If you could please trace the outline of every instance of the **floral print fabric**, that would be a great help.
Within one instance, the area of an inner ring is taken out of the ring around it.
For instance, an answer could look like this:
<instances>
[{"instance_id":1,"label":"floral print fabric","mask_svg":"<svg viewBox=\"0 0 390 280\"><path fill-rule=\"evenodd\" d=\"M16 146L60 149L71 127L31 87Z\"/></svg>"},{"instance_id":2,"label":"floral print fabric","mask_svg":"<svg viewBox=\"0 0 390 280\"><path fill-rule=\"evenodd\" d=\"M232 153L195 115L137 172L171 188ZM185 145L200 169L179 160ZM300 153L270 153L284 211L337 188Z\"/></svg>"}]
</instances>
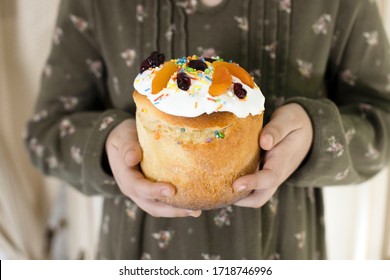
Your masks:
<instances>
[{"instance_id":1,"label":"floral print fabric","mask_svg":"<svg viewBox=\"0 0 390 280\"><path fill-rule=\"evenodd\" d=\"M53 38L52 51L42 75L42 88L25 140L33 162L46 174L59 177L87 195L101 195L105 198L98 258L105 259L309 259L326 258L321 186L354 183L367 179L380 170L388 158L388 138L390 134L388 115L390 106L389 85L390 70L388 43L375 4L367 0L332 0L328 1L284 0L249 0L239 1L225 0L218 7L210 8L203 6L201 1L161 0L157 6L155 1L69 1L62 2ZM238 62L252 73L266 97L266 121L278 106L292 101L304 107L312 121L314 132L313 147L302 165L279 189L272 199L260 209L249 209L232 206L205 212L198 218L157 219L146 214L133 202L121 194L111 174L104 150L105 139L112 129L124 119L134 117L135 104L131 99L132 83L143 58L156 49L165 53L168 58L192 54L211 56L216 54Z\"/></svg>"}]
</instances>

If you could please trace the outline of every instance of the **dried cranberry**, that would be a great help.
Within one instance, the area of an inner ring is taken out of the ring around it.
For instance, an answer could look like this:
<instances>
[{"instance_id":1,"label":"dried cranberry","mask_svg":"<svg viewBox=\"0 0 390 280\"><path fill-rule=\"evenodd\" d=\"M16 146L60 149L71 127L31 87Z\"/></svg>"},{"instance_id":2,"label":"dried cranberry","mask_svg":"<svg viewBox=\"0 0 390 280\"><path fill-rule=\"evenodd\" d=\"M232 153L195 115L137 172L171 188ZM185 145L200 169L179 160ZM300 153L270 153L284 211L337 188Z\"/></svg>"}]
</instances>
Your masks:
<instances>
[{"instance_id":1,"label":"dried cranberry","mask_svg":"<svg viewBox=\"0 0 390 280\"><path fill-rule=\"evenodd\" d=\"M244 89L242 84L240 83L234 83L234 94L240 99L244 99L246 97L247 93L248 92Z\"/></svg>"},{"instance_id":2,"label":"dried cranberry","mask_svg":"<svg viewBox=\"0 0 390 280\"><path fill-rule=\"evenodd\" d=\"M204 70L208 68L207 67L206 63L202 62L204 61L198 60L190 60L188 63L188 65L189 67L197 70L204 71Z\"/></svg>"},{"instance_id":3,"label":"dried cranberry","mask_svg":"<svg viewBox=\"0 0 390 280\"><path fill-rule=\"evenodd\" d=\"M179 89L186 91L188 90L191 84L191 80L189 76L185 73L183 72L181 72L177 74L177 84Z\"/></svg>"},{"instance_id":4,"label":"dried cranberry","mask_svg":"<svg viewBox=\"0 0 390 280\"><path fill-rule=\"evenodd\" d=\"M159 66L164 63L165 59L165 55L163 53L159 53L156 51L155 51L151 53L149 57L144 60L141 64L140 71L140 73L142 73L146 70L152 67L156 67Z\"/></svg>"}]
</instances>

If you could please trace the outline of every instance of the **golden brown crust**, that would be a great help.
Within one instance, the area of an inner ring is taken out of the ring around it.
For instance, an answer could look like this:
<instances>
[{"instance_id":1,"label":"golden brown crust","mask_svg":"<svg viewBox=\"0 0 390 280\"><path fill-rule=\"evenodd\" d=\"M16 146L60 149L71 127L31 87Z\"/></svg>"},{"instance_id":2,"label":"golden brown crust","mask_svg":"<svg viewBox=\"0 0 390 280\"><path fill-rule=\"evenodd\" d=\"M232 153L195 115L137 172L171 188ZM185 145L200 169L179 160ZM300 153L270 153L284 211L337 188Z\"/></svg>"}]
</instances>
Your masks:
<instances>
[{"instance_id":1,"label":"golden brown crust","mask_svg":"<svg viewBox=\"0 0 390 280\"><path fill-rule=\"evenodd\" d=\"M169 182L176 187L176 195L172 198L164 201L176 207L191 209L211 209L229 205L249 194L245 193L240 194L233 192L232 183L239 177L257 170L260 152L258 142L262 126L263 115L249 116L245 118L238 118L234 114L222 112L216 112L209 115L205 114L195 118L178 117L167 114L159 110L144 96L135 91L134 98L137 105L137 127L140 144L143 150L143 159L141 163L141 167L146 178L155 181ZM215 131L223 132L223 138L216 138Z\"/></svg>"}]
</instances>

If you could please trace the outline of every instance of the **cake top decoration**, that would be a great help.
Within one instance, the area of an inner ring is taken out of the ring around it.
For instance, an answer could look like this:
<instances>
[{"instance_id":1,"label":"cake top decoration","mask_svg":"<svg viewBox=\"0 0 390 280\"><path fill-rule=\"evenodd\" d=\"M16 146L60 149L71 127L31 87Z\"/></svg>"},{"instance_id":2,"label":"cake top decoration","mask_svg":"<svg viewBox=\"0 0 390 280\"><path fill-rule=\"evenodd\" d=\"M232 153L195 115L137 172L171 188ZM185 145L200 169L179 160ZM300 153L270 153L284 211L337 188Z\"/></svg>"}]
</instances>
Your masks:
<instances>
[{"instance_id":1,"label":"cake top decoration","mask_svg":"<svg viewBox=\"0 0 390 280\"><path fill-rule=\"evenodd\" d=\"M222 111L230 112L241 118L246 118L249 114L254 115L261 114L264 110L264 97L253 79L248 72L237 64L231 61L225 61L218 57L205 58L194 55L165 61L165 55L157 52L152 52L150 56L141 63L140 72L134 82L134 87L140 94L144 95L160 110L171 115L187 117L195 117L205 113L209 114Z\"/></svg>"}]
</instances>

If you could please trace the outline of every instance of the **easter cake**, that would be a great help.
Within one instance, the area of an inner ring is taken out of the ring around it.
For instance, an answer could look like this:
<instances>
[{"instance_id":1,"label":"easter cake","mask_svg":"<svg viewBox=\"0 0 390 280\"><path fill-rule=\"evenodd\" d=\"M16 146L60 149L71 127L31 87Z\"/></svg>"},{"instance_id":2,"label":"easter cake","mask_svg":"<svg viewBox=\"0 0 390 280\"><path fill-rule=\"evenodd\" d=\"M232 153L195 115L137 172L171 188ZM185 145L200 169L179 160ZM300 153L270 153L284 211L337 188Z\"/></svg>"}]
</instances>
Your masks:
<instances>
[{"instance_id":1,"label":"easter cake","mask_svg":"<svg viewBox=\"0 0 390 280\"><path fill-rule=\"evenodd\" d=\"M262 126L264 107L264 97L249 73L237 64L215 57L208 58L192 56L165 61L165 55L154 52L141 63L140 74L135 78L133 97L136 104L136 121L139 140L143 154L140 166L145 177L152 181L167 182L176 187L176 194L172 197L163 201L175 207L191 209L212 209L229 205L248 195L248 192L236 193L231 185L238 177L255 172L259 167L259 138Z\"/></svg>"}]
</instances>

